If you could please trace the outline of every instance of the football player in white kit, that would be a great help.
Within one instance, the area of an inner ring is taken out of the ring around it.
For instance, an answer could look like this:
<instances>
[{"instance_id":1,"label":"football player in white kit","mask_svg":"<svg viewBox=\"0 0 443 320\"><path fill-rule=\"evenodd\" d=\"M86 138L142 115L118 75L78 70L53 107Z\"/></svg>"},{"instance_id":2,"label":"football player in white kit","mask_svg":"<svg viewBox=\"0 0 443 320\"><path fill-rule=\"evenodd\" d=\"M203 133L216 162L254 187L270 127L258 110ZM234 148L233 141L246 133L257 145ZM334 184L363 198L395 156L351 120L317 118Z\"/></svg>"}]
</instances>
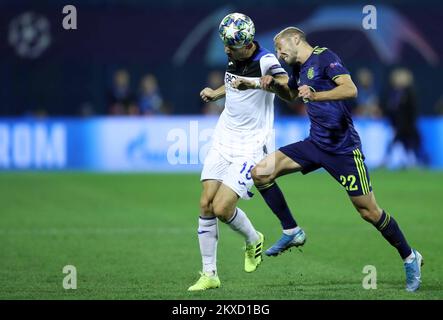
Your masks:
<instances>
[{"instance_id":1,"label":"football player in white kit","mask_svg":"<svg viewBox=\"0 0 443 320\"><path fill-rule=\"evenodd\" d=\"M220 281L217 273L216 258L218 235L218 220L222 221L244 237L246 244L244 271L253 273L262 260L262 251L264 243L264 236L254 228L248 217L237 205L239 198L249 199L251 195L249 190L253 185L251 170L266 155L266 144L272 136L273 124L274 93L260 89L260 78L265 75L272 75L278 81L284 83L288 82L288 76L273 53L261 47L254 40L255 28L251 19L243 14L233 13L226 16L222 21L219 29L228 59L224 85L216 89L206 88L201 91L200 96L205 102L212 101L225 97L225 107L216 126L211 147L207 154L201 176L203 190L201 196L198 235L203 267L199 280L187 290L197 291L220 287Z\"/></svg>"}]
</instances>

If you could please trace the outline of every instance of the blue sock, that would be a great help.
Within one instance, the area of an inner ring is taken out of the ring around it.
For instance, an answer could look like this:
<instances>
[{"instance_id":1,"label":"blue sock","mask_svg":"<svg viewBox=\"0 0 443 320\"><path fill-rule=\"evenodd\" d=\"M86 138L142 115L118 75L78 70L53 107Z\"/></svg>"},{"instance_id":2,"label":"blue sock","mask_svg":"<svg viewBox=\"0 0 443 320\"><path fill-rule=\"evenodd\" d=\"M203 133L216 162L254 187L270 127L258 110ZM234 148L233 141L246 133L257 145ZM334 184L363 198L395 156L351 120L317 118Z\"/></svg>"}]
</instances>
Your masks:
<instances>
[{"instance_id":1,"label":"blue sock","mask_svg":"<svg viewBox=\"0 0 443 320\"><path fill-rule=\"evenodd\" d=\"M393 246L397 249L402 259L406 259L410 255L412 251L398 225L394 218L384 211L383 212L380 219L377 223L373 224L381 233L386 240Z\"/></svg>"},{"instance_id":2,"label":"blue sock","mask_svg":"<svg viewBox=\"0 0 443 320\"><path fill-rule=\"evenodd\" d=\"M279 219L284 230L296 228L297 224L293 217L289 208L286 202L283 194L278 186L274 181L272 183L260 186L255 186L259 191L267 204L278 218Z\"/></svg>"}]
</instances>

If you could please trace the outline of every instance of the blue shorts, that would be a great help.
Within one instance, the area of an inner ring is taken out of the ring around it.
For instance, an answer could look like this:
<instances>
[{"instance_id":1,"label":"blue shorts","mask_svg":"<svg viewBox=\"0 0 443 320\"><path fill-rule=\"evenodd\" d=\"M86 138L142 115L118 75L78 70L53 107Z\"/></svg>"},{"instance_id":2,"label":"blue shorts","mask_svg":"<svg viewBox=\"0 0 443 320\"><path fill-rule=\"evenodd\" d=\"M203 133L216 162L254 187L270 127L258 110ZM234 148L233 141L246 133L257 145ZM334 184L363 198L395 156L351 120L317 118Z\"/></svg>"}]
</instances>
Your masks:
<instances>
[{"instance_id":1,"label":"blue shorts","mask_svg":"<svg viewBox=\"0 0 443 320\"><path fill-rule=\"evenodd\" d=\"M302 166L302 174L306 174L322 167L339 182L345 189L350 196L355 196L366 195L372 191L368 170L364 162L365 158L363 154L358 148L347 154L334 154L323 150L317 147L311 140L307 139L302 141L284 146L279 149L284 154Z\"/></svg>"}]
</instances>

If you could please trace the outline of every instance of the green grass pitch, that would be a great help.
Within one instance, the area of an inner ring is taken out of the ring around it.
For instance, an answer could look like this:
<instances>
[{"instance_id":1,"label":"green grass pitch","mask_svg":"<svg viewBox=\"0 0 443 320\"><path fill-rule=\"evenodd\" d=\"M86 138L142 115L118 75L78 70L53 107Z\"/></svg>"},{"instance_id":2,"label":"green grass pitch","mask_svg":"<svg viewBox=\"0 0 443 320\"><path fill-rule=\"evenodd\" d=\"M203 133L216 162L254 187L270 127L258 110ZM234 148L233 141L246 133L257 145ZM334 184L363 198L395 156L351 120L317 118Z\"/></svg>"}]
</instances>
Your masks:
<instances>
[{"instance_id":1,"label":"green grass pitch","mask_svg":"<svg viewBox=\"0 0 443 320\"><path fill-rule=\"evenodd\" d=\"M397 253L372 226L362 220L354 209L341 186L325 173L316 173L305 176L294 174L279 179L279 183L297 220L307 233L308 240L301 253L297 249L274 258L266 257L255 273L248 274L243 271L243 239L221 223L218 253L218 265L222 288L205 292L189 293L185 290L197 280L201 264L196 233L200 187L199 176L194 174L113 174L71 173L0 173L0 299L443 299L443 272L442 237L443 215L443 173L427 171L393 172L377 171L372 174L372 182L379 204L396 218L411 245L419 249L425 259L422 287L418 293L411 294L404 291L404 273L402 263ZM267 207L259 194L249 201L241 201L239 206L245 210L259 231L264 233L267 247L280 236L280 227L277 220ZM365 290L362 286L364 265L374 265L377 269L377 290ZM65 274L61 271L65 265L74 265L77 270L77 290L65 290L62 285Z\"/></svg>"}]
</instances>

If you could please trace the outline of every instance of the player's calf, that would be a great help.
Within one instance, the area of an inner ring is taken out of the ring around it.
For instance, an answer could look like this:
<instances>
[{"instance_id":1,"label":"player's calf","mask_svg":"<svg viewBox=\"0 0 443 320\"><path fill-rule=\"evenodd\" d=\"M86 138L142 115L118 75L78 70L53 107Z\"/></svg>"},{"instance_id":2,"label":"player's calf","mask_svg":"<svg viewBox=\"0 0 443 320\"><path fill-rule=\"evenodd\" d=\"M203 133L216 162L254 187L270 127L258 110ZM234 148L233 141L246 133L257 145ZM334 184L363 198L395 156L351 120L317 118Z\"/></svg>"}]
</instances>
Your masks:
<instances>
[{"instance_id":1,"label":"player's calf","mask_svg":"<svg viewBox=\"0 0 443 320\"><path fill-rule=\"evenodd\" d=\"M284 233L291 235L294 230L298 226L288 206L284 196L282 192L277 184L274 180L275 177L272 175L258 175L254 167L253 172L253 179L255 175L254 184L255 182L256 187L273 213L276 215L280 222Z\"/></svg>"},{"instance_id":2,"label":"player's calf","mask_svg":"<svg viewBox=\"0 0 443 320\"><path fill-rule=\"evenodd\" d=\"M379 221L383 211L377 204L375 200L374 196L372 192L368 194L359 196L354 196L350 197L351 200L354 206L359 213L362 218L367 221L373 224L377 223Z\"/></svg>"},{"instance_id":3,"label":"player's calf","mask_svg":"<svg viewBox=\"0 0 443 320\"><path fill-rule=\"evenodd\" d=\"M423 264L423 259L420 253L410 247L396 220L384 211L382 211L381 218L373 225L379 230L382 235L391 245L397 249L403 261L406 274L406 291L413 292L419 289L421 281L421 267Z\"/></svg>"},{"instance_id":4,"label":"player's calf","mask_svg":"<svg viewBox=\"0 0 443 320\"><path fill-rule=\"evenodd\" d=\"M372 192L363 196L351 197L351 200L363 219L371 222L374 226L389 243L396 248L404 263L406 275L406 291L416 291L420 287L421 277L421 266L423 262L422 256L415 250L410 247L406 239L397 222L390 214L379 208L375 200L373 193Z\"/></svg>"},{"instance_id":5,"label":"player's calf","mask_svg":"<svg viewBox=\"0 0 443 320\"><path fill-rule=\"evenodd\" d=\"M214 215L218 217L223 222L227 224L235 231L239 232L245 239L247 245L256 242L259 238L257 232L246 214L239 208L237 206L239 196L229 187L223 184L218 191L212 203Z\"/></svg>"}]
</instances>

